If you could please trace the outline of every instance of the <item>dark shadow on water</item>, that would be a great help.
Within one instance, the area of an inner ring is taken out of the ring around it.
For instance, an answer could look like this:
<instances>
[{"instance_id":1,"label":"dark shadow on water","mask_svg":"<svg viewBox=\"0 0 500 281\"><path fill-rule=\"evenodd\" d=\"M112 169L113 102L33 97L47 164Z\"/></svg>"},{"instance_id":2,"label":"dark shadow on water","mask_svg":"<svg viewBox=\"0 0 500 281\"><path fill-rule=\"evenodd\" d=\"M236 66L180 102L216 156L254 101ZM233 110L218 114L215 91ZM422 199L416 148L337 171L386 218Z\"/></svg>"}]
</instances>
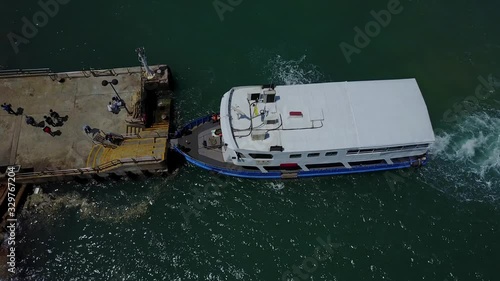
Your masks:
<instances>
[{"instance_id":1,"label":"dark shadow on water","mask_svg":"<svg viewBox=\"0 0 500 281\"><path fill-rule=\"evenodd\" d=\"M86 184L90 182L90 180L85 178L81 178L77 176L76 176L72 179L74 179L74 181L80 184Z\"/></svg>"},{"instance_id":2,"label":"dark shadow on water","mask_svg":"<svg viewBox=\"0 0 500 281\"><path fill-rule=\"evenodd\" d=\"M38 123L37 122L36 127L43 127L41 128L45 127L45 121L42 121Z\"/></svg>"},{"instance_id":3,"label":"dark shadow on water","mask_svg":"<svg viewBox=\"0 0 500 281\"><path fill-rule=\"evenodd\" d=\"M92 179L99 183L105 183L109 181L106 177L102 177L96 174L93 174L92 177Z\"/></svg>"},{"instance_id":4,"label":"dark shadow on water","mask_svg":"<svg viewBox=\"0 0 500 281\"><path fill-rule=\"evenodd\" d=\"M125 172L128 178L129 179L133 181L137 181L142 179L143 178L139 175L132 172L127 172L129 171Z\"/></svg>"},{"instance_id":5,"label":"dark shadow on water","mask_svg":"<svg viewBox=\"0 0 500 281\"><path fill-rule=\"evenodd\" d=\"M172 172L180 168L185 165L186 165L186 159L179 153L173 150L169 150L168 153L167 159L169 159L168 163L167 163L169 171Z\"/></svg>"},{"instance_id":6,"label":"dark shadow on water","mask_svg":"<svg viewBox=\"0 0 500 281\"><path fill-rule=\"evenodd\" d=\"M53 132L54 136L61 136L62 134L63 133L59 130Z\"/></svg>"},{"instance_id":7,"label":"dark shadow on water","mask_svg":"<svg viewBox=\"0 0 500 281\"><path fill-rule=\"evenodd\" d=\"M108 179L109 178L111 180L115 181L119 181L123 178L115 173L109 173Z\"/></svg>"},{"instance_id":8,"label":"dark shadow on water","mask_svg":"<svg viewBox=\"0 0 500 281\"><path fill-rule=\"evenodd\" d=\"M20 107L19 107L16 112L16 115L23 115L24 111L24 108Z\"/></svg>"}]
</instances>

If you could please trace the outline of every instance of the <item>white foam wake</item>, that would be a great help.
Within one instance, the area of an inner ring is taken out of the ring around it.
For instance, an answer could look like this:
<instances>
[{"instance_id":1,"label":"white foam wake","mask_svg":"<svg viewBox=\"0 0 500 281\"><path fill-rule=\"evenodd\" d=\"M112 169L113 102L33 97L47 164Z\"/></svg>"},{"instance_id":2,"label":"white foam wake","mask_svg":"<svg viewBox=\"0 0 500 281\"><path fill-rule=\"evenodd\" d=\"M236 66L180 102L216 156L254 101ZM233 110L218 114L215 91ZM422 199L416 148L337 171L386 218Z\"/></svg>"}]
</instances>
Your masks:
<instances>
[{"instance_id":1,"label":"white foam wake","mask_svg":"<svg viewBox=\"0 0 500 281\"><path fill-rule=\"evenodd\" d=\"M500 160L500 116L490 115L496 112L483 112L476 113L466 118L461 122L452 128L452 133L446 133L436 136L436 142L433 148L433 153L440 158L455 162L484 178L489 172L494 176L499 176Z\"/></svg>"},{"instance_id":2,"label":"white foam wake","mask_svg":"<svg viewBox=\"0 0 500 281\"><path fill-rule=\"evenodd\" d=\"M296 60L291 59L287 60L278 55L277 55L269 60L265 68L267 73L269 71L270 82L278 85L281 84L291 85L300 84L305 84L317 82L321 81L323 77L317 66L310 64L306 63L306 56L304 55L300 58Z\"/></svg>"},{"instance_id":3,"label":"white foam wake","mask_svg":"<svg viewBox=\"0 0 500 281\"><path fill-rule=\"evenodd\" d=\"M477 200L491 199L496 200L500 200L500 111L496 110L490 110L472 114L451 127L449 130L436 136L436 142L432 148L433 158L432 169L428 170L429 176L435 181L445 180L448 182L442 185L455 192L457 192L466 199Z\"/></svg>"}]
</instances>

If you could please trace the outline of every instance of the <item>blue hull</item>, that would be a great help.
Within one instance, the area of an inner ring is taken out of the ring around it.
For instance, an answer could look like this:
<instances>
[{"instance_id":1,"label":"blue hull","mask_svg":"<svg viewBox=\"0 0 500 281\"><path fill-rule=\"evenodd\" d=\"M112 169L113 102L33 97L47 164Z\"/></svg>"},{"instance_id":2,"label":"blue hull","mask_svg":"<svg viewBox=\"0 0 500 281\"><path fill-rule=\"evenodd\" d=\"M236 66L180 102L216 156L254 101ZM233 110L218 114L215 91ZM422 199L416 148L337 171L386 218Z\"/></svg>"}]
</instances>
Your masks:
<instances>
[{"instance_id":1,"label":"blue hull","mask_svg":"<svg viewBox=\"0 0 500 281\"><path fill-rule=\"evenodd\" d=\"M382 171L406 168L410 168L417 160L411 161L394 164L386 164L366 166L362 167L326 169L307 171L297 171L297 178L302 178L324 176L341 175L346 174L370 172ZM266 173L258 172L247 172L216 167L197 160L188 155L178 148L176 146L175 150L179 153L182 154L189 163L201 168L224 175L229 176L253 179L282 179L282 172L270 172ZM426 165L429 160L423 160L420 165Z\"/></svg>"},{"instance_id":2,"label":"blue hull","mask_svg":"<svg viewBox=\"0 0 500 281\"><path fill-rule=\"evenodd\" d=\"M372 172L408 168L413 166L420 161L416 158L409 158L410 161L393 164L383 164L346 168L338 168L303 171L297 171L297 178L301 178L338 175L357 173ZM215 166L198 160L192 157L183 151L178 147L174 147L174 150L183 155L188 162L198 167L227 176L254 179L281 179L283 174L280 172L273 172L263 173L259 171L248 171L234 170ZM174 137L178 138L182 136L182 131L186 130L190 130L200 125L210 121L211 116L206 116L195 120L185 125L181 130L177 131ZM426 165L429 160L424 160L418 165Z\"/></svg>"}]
</instances>

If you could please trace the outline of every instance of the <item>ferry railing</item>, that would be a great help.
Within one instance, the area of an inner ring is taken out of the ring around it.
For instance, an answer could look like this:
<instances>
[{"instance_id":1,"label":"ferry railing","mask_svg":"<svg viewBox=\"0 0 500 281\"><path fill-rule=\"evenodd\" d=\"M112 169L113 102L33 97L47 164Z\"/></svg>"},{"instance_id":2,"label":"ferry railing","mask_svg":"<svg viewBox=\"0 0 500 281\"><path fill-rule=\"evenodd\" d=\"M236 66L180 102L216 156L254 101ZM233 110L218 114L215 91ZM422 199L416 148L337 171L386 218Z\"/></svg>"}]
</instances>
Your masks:
<instances>
[{"instance_id":1,"label":"ferry railing","mask_svg":"<svg viewBox=\"0 0 500 281\"><path fill-rule=\"evenodd\" d=\"M178 138L182 136L183 132L183 131L188 130L192 130L192 129L205 123L210 121L212 117L212 115L211 114L204 117L199 118L184 125L181 129L176 131L174 135L174 138Z\"/></svg>"},{"instance_id":2,"label":"ferry railing","mask_svg":"<svg viewBox=\"0 0 500 281\"><path fill-rule=\"evenodd\" d=\"M55 73L49 68L20 69L16 69L0 70L0 78L12 78L28 76L48 76L54 81L61 80L59 79L65 78L69 79L74 78L87 78L92 77L111 76L115 76L127 74L129 75L143 72L141 67L137 66L138 67L132 67L114 68L98 70L94 69L84 70L79 71L61 72ZM154 67L160 67L160 65L155 65Z\"/></svg>"},{"instance_id":3,"label":"ferry railing","mask_svg":"<svg viewBox=\"0 0 500 281\"><path fill-rule=\"evenodd\" d=\"M0 78L11 78L27 76L40 76L53 74L53 72L48 68L38 68L36 69L16 69L4 70L0 70Z\"/></svg>"},{"instance_id":4,"label":"ferry railing","mask_svg":"<svg viewBox=\"0 0 500 281\"><path fill-rule=\"evenodd\" d=\"M145 156L147 157L130 158L116 159L99 165L95 168L96 172L100 172L106 170L107 170L113 167L122 165L127 164L137 164L145 162L156 162L160 160L162 160L152 156Z\"/></svg>"},{"instance_id":5,"label":"ferry railing","mask_svg":"<svg viewBox=\"0 0 500 281\"><path fill-rule=\"evenodd\" d=\"M86 78L95 77L116 76L126 74L130 75L131 74L138 73L142 72L137 68L136 70L128 68L112 68L114 69L95 70L95 69L76 71L67 72L53 73L50 74L51 79L55 81L64 78L70 79L75 78Z\"/></svg>"}]
</instances>

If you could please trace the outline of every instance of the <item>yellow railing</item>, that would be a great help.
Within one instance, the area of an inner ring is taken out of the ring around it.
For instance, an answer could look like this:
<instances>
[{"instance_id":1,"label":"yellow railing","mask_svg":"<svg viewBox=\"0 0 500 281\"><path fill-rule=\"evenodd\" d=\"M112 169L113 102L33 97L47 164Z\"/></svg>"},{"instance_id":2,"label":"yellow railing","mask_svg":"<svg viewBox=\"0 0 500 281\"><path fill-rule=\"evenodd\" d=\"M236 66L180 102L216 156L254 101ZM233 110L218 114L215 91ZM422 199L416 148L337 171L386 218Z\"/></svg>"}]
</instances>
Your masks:
<instances>
[{"instance_id":1,"label":"yellow railing","mask_svg":"<svg viewBox=\"0 0 500 281\"><path fill-rule=\"evenodd\" d=\"M107 162L100 165L95 168L81 168L77 169L57 170L49 170L34 172L20 173L16 174L16 178L21 180L25 179L34 178L44 177L67 176L71 176L91 174L96 174L105 170L109 170L111 168L119 166L126 164L139 164L147 162L158 162L162 160L152 156L147 157L133 158L118 159Z\"/></svg>"}]
</instances>

